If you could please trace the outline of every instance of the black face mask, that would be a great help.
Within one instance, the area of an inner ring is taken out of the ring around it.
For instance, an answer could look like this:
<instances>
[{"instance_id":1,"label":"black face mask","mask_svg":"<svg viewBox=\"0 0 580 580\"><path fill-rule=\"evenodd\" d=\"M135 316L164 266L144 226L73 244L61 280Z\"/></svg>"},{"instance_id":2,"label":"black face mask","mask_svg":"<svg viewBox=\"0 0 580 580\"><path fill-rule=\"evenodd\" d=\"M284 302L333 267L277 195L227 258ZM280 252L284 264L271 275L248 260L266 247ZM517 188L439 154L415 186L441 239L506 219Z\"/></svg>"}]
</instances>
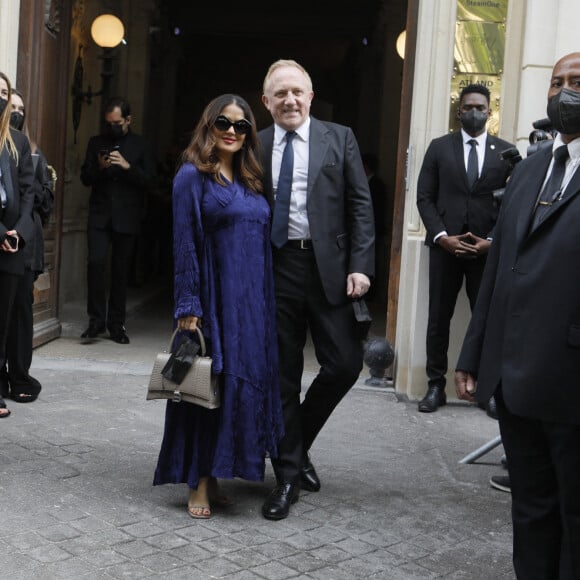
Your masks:
<instances>
[{"instance_id":1,"label":"black face mask","mask_svg":"<svg viewBox=\"0 0 580 580\"><path fill-rule=\"evenodd\" d=\"M8 104L8 101L5 99L1 97L0 98L0 115L3 113L6 108Z\"/></svg>"},{"instance_id":2,"label":"black face mask","mask_svg":"<svg viewBox=\"0 0 580 580\"><path fill-rule=\"evenodd\" d=\"M124 134L123 127L119 125L115 124L108 124L106 128L106 135L110 138L114 140L119 139L124 136Z\"/></svg>"},{"instance_id":3,"label":"black face mask","mask_svg":"<svg viewBox=\"0 0 580 580\"><path fill-rule=\"evenodd\" d=\"M10 126L14 129L19 130L17 131L22 131L22 130L24 123L24 116L20 113L16 111L13 111L10 116Z\"/></svg>"},{"instance_id":4,"label":"black face mask","mask_svg":"<svg viewBox=\"0 0 580 580\"><path fill-rule=\"evenodd\" d=\"M568 135L572 135L580 133L580 92L564 88L559 93L548 99L547 112L548 116L553 126L558 132Z\"/></svg>"},{"instance_id":5,"label":"black face mask","mask_svg":"<svg viewBox=\"0 0 580 580\"><path fill-rule=\"evenodd\" d=\"M488 119L488 114L484 112L473 109L460 115L460 121L462 126L467 133L471 135L479 133L484 129Z\"/></svg>"}]
</instances>

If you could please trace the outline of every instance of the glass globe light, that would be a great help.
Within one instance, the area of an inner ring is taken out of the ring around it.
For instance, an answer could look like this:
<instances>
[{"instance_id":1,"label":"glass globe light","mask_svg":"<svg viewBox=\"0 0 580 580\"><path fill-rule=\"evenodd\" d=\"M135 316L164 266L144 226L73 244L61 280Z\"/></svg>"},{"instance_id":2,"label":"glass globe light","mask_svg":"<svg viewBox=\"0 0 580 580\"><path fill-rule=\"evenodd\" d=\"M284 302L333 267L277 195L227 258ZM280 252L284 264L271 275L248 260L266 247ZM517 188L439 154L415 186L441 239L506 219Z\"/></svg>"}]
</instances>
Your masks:
<instances>
[{"instance_id":1,"label":"glass globe light","mask_svg":"<svg viewBox=\"0 0 580 580\"><path fill-rule=\"evenodd\" d=\"M124 27L122 21L114 15L108 14L104 14L96 17L91 26L91 35L95 43L102 48L112 48L117 46L122 40L124 36Z\"/></svg>"}]
</instances>

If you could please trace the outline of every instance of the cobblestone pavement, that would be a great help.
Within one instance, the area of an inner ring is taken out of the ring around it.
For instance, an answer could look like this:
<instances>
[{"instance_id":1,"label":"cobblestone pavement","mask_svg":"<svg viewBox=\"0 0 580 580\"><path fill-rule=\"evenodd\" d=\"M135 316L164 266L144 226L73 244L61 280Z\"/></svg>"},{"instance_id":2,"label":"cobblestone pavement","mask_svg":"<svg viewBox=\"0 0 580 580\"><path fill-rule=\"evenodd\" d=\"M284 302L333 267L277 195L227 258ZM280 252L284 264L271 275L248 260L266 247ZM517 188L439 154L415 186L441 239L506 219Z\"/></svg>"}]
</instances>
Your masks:
<instances>
[{"instance_id":1,"label":"cobblestone pavement","mask_svg":"<svg viewBox=\"0 0 580 580\"><path fill-rule=\"evenodd\" d=\"M164 403L145 400L146 385L155 353L164 347L169 335L168 309L159 304L137 313L127 326L132 344L122 347L104 338L83 346L78 338L85 321L74 310L68 313L78 320L64 325L63 337L35 351L33 370L44 386L39 400L29 405L11 403L12 417L1 421L2 443L0 451L0 578L29 579L189 578L266 579L306 578L321 579L379 578L392 580L437 578L482 580L512 578L510 508L510 495L489 489L488 478L500 471L501 446L472 465L459 465L459 459L498 435L497 424L477 408L452 403L430 415L417 413L415 402L399 401L391 389L365 389L362 379L339 406L312 449L312 459L323 482L320 493L303 493L286 521L272 522L262 519L259 508L275 481L269 465L264 485L237 480L223 483L226 491L237 499L234 507L218 510L210 521L190 520L185 511L187 492L186 486L151 486L163 425ZM304 379L312 378L312 364Z\"/></svg>"}]
</instances>

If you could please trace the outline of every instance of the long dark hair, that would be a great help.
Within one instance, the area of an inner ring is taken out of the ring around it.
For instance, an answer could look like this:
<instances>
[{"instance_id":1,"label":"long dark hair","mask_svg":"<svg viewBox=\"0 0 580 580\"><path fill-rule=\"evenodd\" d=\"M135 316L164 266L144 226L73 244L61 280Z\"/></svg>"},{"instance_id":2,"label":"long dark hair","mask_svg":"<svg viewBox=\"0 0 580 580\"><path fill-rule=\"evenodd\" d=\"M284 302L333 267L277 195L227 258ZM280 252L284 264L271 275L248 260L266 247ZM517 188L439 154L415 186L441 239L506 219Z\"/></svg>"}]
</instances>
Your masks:
<instances>
[{"instance_id":1,"label":"long dark hair","mask_svg":"<svg viewBox=\"0 0 580 580\"><path fill-rule=\"evenodd\" d=\"M18 164L18 152L10 134L10 126L9 122L11 113L11 107L10 98L12 90L11 84L9 78L4 73L0 72L0 76L6 83L8 91L8 102L6 107L0 118L0 152L6 146L12 156Z\"/></svg>"},{"instance_id":2,"label":"long dark hair","mask_svg":"<svg viewBox=\"0 0 580 580\"><path fill-rule=\"evenodd\" d=\"M243 184L251 190L257 193L263 193L263 170L258 160L257 151L260 146L257 135L255 118L247 102L240 96L233 94L225 94L215 98L206 106L196 127L191 140L181 157L181 163L193 163L200 171L212 175L216 182L226 186L220 174L221 163L215 152L215 138L212 130L216 119L228 105L235 105L242 109L245 119L251 123L251 129L246 135L243 146L233 157L234 173Z\"/></svg>"}]
</instances>

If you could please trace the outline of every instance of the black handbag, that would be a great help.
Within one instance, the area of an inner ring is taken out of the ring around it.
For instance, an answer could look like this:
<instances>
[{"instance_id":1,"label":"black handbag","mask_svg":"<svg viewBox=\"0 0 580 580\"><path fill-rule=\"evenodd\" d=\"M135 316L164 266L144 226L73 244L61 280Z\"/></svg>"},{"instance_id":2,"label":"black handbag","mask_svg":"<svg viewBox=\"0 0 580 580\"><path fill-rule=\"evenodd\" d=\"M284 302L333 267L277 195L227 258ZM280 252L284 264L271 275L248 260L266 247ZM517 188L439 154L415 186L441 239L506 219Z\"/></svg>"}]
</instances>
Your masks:
<instances>
[{"instance_id":1,"label":"black handbag","mask_svg":"<svg viewBox=\"0 0 580 580\"><path fill-rule=\"evenodd\" d=\"M196 404L209 409L214 409L220 407L220 393L218 376L211 373L212 359L206 355L205 341L201 330L197 327L196 332L198 337L199 346L186 335L174 348L174 353L170 352L179 330L174 331L169 343L168 352L159 353L155 360L148 387L147 400L156 399L170 399L174 402L186 402ZM199 356L195 353L200 349Z\"/></svg>"}]
</instances>

